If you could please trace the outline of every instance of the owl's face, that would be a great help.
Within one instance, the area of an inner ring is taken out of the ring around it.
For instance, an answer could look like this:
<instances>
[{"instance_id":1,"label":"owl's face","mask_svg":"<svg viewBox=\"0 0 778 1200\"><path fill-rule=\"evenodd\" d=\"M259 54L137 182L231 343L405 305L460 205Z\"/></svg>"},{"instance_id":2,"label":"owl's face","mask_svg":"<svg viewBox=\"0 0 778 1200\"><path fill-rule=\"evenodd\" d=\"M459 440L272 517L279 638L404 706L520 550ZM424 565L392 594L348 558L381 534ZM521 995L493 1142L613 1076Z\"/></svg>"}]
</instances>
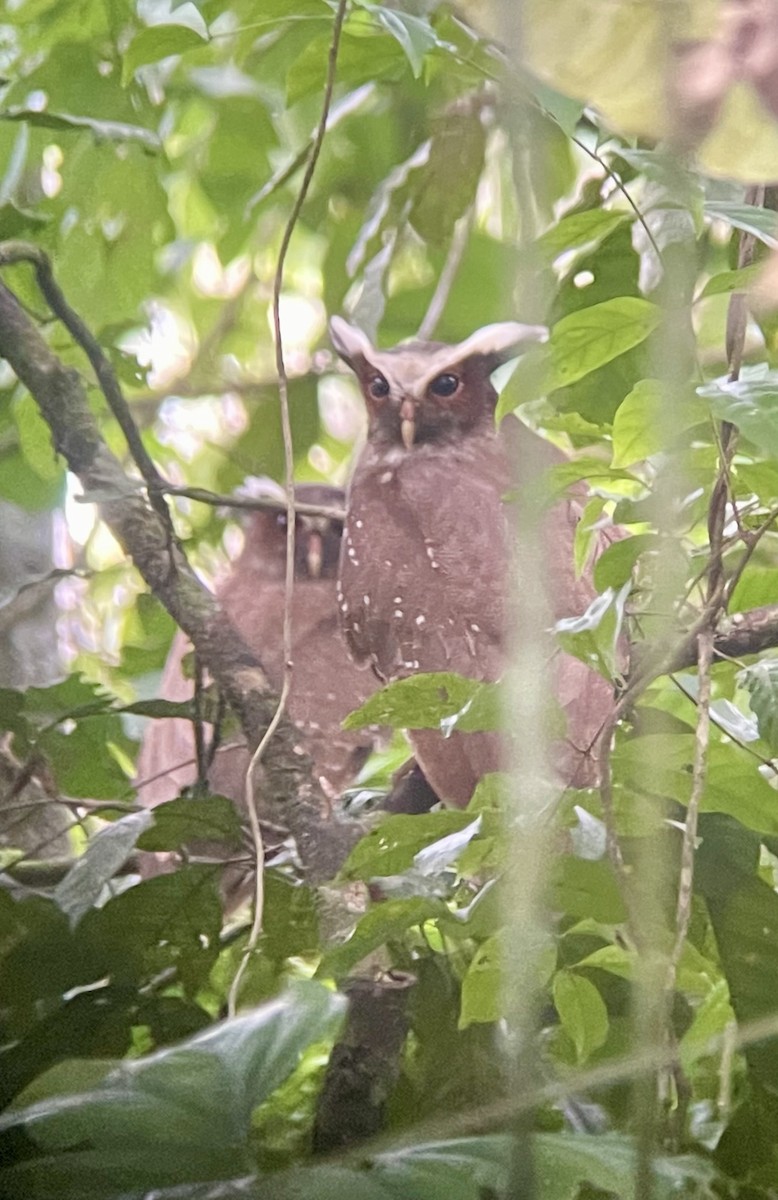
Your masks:
<instances>
[{"instance_id":1,"label":"owl's face","mask_svg":"<svg viewBox=\"0 0 778 1200\"><path fill-rule=\"evenodd\" d=\"M410 452L414 446L437 442L445 442L492 421L497 395L490 381L492 372L516 353L525 342L545 340L547 333L544 327L526 326L511 322L485 327L454 347L432 342L410 341L385 351L375 349L361 330L336 317L330 324L332 340L337 352L354 371L359 380L368 412L370 441L399 446Z\"/></svg>"},{"instance_id":2,"label":"owl's face","mask_svg":"<svg viewBox=\"0 0 778 1200\"><path fill-rule=\"evenodd\" d=\"M330 518L298 514L296 518L295 537L295 579L334 579L337 575L338 562L343 528L342 522ZM253 514L246 535L245 553L255 554L262 563L263 574L267 577L282 579L285 573L287 518L285 512L259 511ZM313 484L303 484L295 487L295 500L324 507L342 507L345 501L344 493L338 488Z\"/></svg>"}]
</instances>

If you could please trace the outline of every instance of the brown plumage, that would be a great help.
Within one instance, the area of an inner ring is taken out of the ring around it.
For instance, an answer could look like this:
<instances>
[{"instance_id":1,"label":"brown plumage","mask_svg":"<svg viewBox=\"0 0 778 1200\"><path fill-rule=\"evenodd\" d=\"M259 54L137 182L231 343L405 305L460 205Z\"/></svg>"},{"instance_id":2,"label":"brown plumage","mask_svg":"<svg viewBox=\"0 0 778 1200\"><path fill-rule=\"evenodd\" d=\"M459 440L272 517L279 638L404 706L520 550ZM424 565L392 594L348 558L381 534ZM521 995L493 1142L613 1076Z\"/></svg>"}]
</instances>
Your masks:
<instances>
[{"instance_id":1,"label":"brown plumage","mask_svg":"<svg viewBox=\"0 0 778 1200\"><path fill-rule=\"evenodd\" d=\"M525 341L543 339L545 330L511 323L486 327L456 347L413 341L383 352L375 349L363 333L335 317L331 329L335 349L357 374L366 403L369 425L367 442L359 457L351 483L341 556L338 602L346 640L356 661L370 664L381 680L395 680L417 672L451 671L480 680L498 680L506 666L510 622L508 577L513 531L503 498L516 485L511 472L521 441L548 463L563 460L562 454L511 417L497 430L494 419L496 396L489 375ZM572 786L588 786L597 774L590 748L613 702L609 683L579 661L560 652L550 670L555 695L567 718L567 739L555 747L554 760L559 777ZM409 734L419 762L433 789L449 804L466 805L480 776L503 765L501 740L493 733L456 734L446 738L436 730L416 730ZM548 553L548 594L555 619L583 613L595 593L589 578L575 579L573 541L581 505L569 498L550 510L543 529Z\"/></svg>"},{"instance_id":2,"label":"brown plumage","mask_svg":"<svg viewBox=\"0 0 778 1200\"><path fill-rule=\"evenodd\" d=\"M349 734L340 728L343 718L374 690L370 678L351 664L338 625L335 584L342 527L339 522L316 517L297 516L295 579L292 610L294 671L287 712L301 730L325 796L333 800L354 779L376 740L369 730ZM244 547L217 593L224 611L261 662L273 687L280 688L282 680L286 544L286 518L284 513L255 512L247 522ZM144 735L137 766L139 797L148 807L169 800L196 780L192 723L177 718L155 720ZM249 755L242 743L219 747L209 771L209 785L213 791L230 797L243 809L243 785ZM182 660L191 647L183 633L176 634L163 674L159 696L171 700L187 700L193 695L193 683L183 675ZM294 494L299 501L324 507L342 507L345 498L339 489L317 485L299 485Z\"/></svg>"}]
</instances>

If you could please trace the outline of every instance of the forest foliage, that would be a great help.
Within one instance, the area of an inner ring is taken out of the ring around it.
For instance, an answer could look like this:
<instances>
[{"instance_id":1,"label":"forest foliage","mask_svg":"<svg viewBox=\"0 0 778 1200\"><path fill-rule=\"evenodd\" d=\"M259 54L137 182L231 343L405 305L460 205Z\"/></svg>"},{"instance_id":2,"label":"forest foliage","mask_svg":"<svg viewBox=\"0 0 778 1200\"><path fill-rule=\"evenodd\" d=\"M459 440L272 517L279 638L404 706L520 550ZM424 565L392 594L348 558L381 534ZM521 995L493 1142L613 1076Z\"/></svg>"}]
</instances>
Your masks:
<instances>
[{"instance_id":1,"label":"forest foliage","mask_svg":"<svg viewBox=\"0 0 778 1200\"><path fill-rule=\"evenodd\" d=\"M46 682L0 678L3 830L0 901L0 1195L79 1198L402 1197L771 1197L778 1174L778 633L778 390L771 183L778 174L778 117L752 78L727 79L688 137L683 103L667 107L667 41L706 46L726 5L695 1L667 25L655 5L575 0L525 4L521 39L511 5L348 2L326 131L284 265L281 310L296 479L344 483L363 420L358 394L328 346L326 318L345 313L384 346L414 335L433 311L435 338L454 343L490 321L545 322L552 335L522 358L501 393L497 418L513 411L573 455L546 478L549 498L583 482L587 498L576 549L582 566L603 522L627 531L596 563L597 602L558 632L562 643L628 692L613 742L607 788L565 794L555 809L540 928L511 905L511 876L524 868L509 781L487 776L467 810L377 818L351 851L337 882L372 896L347 938L329 937L323 898L288 865L267 870L263 934L241 981L239 1015L225 1018L230 988L249 939L249 917L224 921L215 867L193 861L144 881L128 867L136 851L175 852L194 836L239 842L238 818L224 798L183 796L152 815L139 804L132 777L143 720L165 715L155 691L176 625L99 517L100 494L81 498L33 395L0 363L0 500L42 520L56 547L47 572L0 577L4 638L40 575L56 601L56 637ZM284 480L285 462L271 311L280 248L321 118L337 5L329 0L80 0L16 0L0 23L0 259L2 280L61 360L83 379L101 436L128 468L132 458L82 348L52 313L20 242L47 253L58 285L109 359L149 453L167 481L228 495L250 475ZM326 1063L343 1027L348 977L370 954L386 969L413 974L408 1036L382 1116L388 1141L323 1161L310 1151ZM377 693L358 719L394 726L491 727L505 716L498 688L449 678L446 705L437 684L419 678ZM176 530L198 572L212 581L235 542L237 516L222 506L171 497ZM29 782L54 824L23 842L15 801ZM367 765L364 788L380 790L407 751L399 732L392 753ZM518 953L526 955L522 1022L506 986ZM27 546L8 520L0 534L23 573ZM735 638L744 639L706 667L714 633ZM629 675L619 648L633 641Z\"/></svg>"}]
</instances>

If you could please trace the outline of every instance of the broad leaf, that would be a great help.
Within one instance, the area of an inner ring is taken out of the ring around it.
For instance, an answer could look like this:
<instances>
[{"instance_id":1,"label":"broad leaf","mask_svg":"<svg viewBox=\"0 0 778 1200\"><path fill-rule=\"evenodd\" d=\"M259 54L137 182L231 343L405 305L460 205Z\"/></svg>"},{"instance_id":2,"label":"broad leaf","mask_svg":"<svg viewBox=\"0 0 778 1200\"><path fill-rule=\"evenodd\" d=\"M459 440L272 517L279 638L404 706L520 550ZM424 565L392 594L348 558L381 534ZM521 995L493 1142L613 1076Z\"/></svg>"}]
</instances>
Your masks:
<instances>
[{"instance_id":1,"label":"broad leaf","mask_svg":"<svg viewBox=\"0 0 778 1200\"><path fill-rule=\"evenodd\" d=\"M140 836L154 821L151 811L130 814L101 830L94 836L85 850L54 890L54 899L73 925L97 902L107 884L125 862L134 848Z\"/></svg>"},{"instance_id":2,"label":"broad leaf","mask_svg":"<svg viewBox=\"0 0 778 1200\"><path fill-rule=\"evenodd\" d=\"M707 416L706 407L691 393L679 409L676 396L671 399L664 395L661 381L654 379L646 379L638 382L617 409L613 424L613 454L611 464L614 468L626 467L667 449L667 421L664 415L668 404L673 403L673 428L677 431L691 427L704 421Z\"/></svg>"},{"instance_id":3,"label":"broad leaf","mask_svg":"<svg viewBox=\"0 0 778 1200\"><path fill-rule=\"evenodd\" d=\"M85 1093L51 1098L0 1118L0 1135L22 1131L45 1152L67 1156L69 1167L80 1169L84 1196L94 1196L98 1182L110 1179L111 1195L180 1182L224 1178L238 1170L251 1171L249 1145L251 1113L287 1078L310 1042L333 1037L343 1011L344 999L313 983L295 986L287 995L246 1015L217 1024L185 1043L118 1066L96 1087ZM33 1158L21 1170L33 1182L35 1195L45 1194L36 1178L49 1169L45 1158L39 1168ZM10 1167L12 1180L21 1174Z\"/></svg>"},{"instance_id":4,"label":"broad leaf","mask_svg":"<svg viewBox=\"0 0 778 1200\"><path fill-rule=\"evenodd\" d=\"M765 658L760 661L744 669L739 675L739 681L750 694L750 705L757 718L760 737L767 743L774 754L778 754L778 660Z\"/></svg>"},{"instance_id":5,"label":"broad leaf","mask_svg":"<svg viewBox=\"0 0 778 1200\"><path fill-rule=\"evenodd\" d=\"M590 980L574 972L562 970L554 975L552 995L562 1026L574 1044L577 1062L585 1063L593 1052L600 1048L607 1039L609 1026L607 1010L598 990Z\"/></svg>"},{"instance_id":6,"label":"broad leaf","mask_svg":"<svg viewBox=\"0 0 778 1200\"><path fill-rule=\"evenodd\" d=\"M760 377L742 378L737 381L717 381L698 388L698 394L707 401L714 416L735 424L747 438L760 448L761 452L774 459L778 459L778 376L771 372L765 372Z\"/></svg>"},{"instance_id":7,"label":"broad leaf","mask_svg":"<svg viewBox=\"0 0 778 1200\"><path fill-rule=\"evenodd\" d=\"M619 671L620 643L625 606L631 585L627 582L617 591L610 587L592 601L585 613L578 617L563 618L555 623L555 630L559 641L563 648L597 670L607 678L612 679Z\"/></svg>"},{"instance_id":8,"label":"broad leaf","mask_svg":"<svg viewBox=\"0 0 778 1200\"><path fill-rule=\"evenodd\" d=\"M186 24L154 24L143 30L133 38L123 55L123 67L122 80L124 84L128 83L137 69L148 64L157 62L170 56L183 54L192 49L202 47L207 41L207 35Z\"/></svg>"},{"instance_id":9,"label":"broad leaf","mask_svg":"<svg viewBox=\"0 0 778 1200\"><path fill-rule=\"evenodd\" d=\"M455 674L442 672L438 673L424 673L389 684L346 718L343 724L345 729L353 729L375 724L388 725L394 728L439 728L448 733L458 730L464 732L496 729L500 722L501 703L498 685L480 683Z\"/></svg>"},{"instance_id":10,"label":"broad leaf","mask_svg":"<svg viewBox=\"0 0 778 1200\"><path fill-rule=\"evenodd\" d=\"M707 216L725 221L736 228L745 231L772 248L778 247L778 218L774 210L752 205L710 200L705 203L704 210Z\"/></svg>"},{"instance_id":11,"label":"broad leaf","mask_svg":"<svg viewBox=\"0 0 778 1200\"><path fill-rule=\"evenodd\" d=\"M645 340L661 321L661 309L647 301L637 297L623 296L569 314L556 323L550 337L551 372L549 390L565 387L577 381Z\"/></svg>"}]
</instances>

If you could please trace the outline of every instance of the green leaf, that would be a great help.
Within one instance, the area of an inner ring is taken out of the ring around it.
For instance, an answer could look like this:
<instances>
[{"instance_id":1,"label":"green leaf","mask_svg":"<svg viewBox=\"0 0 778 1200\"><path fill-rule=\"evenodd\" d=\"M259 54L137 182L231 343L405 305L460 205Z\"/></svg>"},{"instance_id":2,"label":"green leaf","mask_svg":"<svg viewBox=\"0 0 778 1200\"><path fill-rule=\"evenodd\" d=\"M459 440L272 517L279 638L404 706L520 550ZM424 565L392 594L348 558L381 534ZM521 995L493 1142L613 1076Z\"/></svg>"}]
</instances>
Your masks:
<instances>
[{"instance_id":1,"label":"green leaf","mask_svg":"<svg viewBox=\"0 0 778 1200\"><path fill-rule=\"evenodd\" d=\"M550 115L568 137L572 137L575 133L583 112L584 107L582 103L558 91L537 79L530 79L528 83L536 99L543 110Z\"/></svg>"},{"instance_id":2,"label":"green leaf","mask_svg":"<svg viewBox=\"0 0 778 1200\"><path fill-rule=\"evenodd\" d=\"M397 875L411 868L417 854L431 842L465 828L473 818L467 813L459 810L448 809L439 812L416 815L398 814L387 818L360 840L351 852L341 871L342 878L353 880L358 879L366 881L376 877Z\"/></svg>"},{"instance_id":3,"label":"green leaf","mask_svg":"<svg viewBox=\"0 0 778 1200\"><path fill-rule=\"evenodd\" d=\"M454 224L468 209L474 200L483 168L486 143L486 131L478 114L455 114L437 119L426 164L413 177L415 192L409 218L412 225L422 238L434 244L444 244L451 234Z\"/></svg>"},{"instance_id":4,"label":"green leaf","mask_svg":"<svg viewBox=\"0 0 778 1200\"><path fill-rule=\"evenodd\" d=\"M559 320L552 330L549 342L551 358L551 375L549 390L565 387L577 381L645 340L660 322L662 315L660 307L638 297L622 296L573 312Z\"/></svg>"},{"instance_id":5,"label":"green leaf","mask_svg":"<svg viewBox=\"0 0 778 1200\"><path fill-rule=\"evenodd\" d=\"M425 56L440 43L434 30L426 19L399 10L366 3L365 8L376 16L380 24L401 46L410 64L414 78L419 78L423 68Z\"/></svg>"},{"instance_id":6,"label":"green leaf","mask_svg":"<svg viewBox=\"0 0 778 1200\"><path fill-rule=\"evenodd\" d=\"M630 580L635 564L641 555L657 546L660 540L658 535L647 533L633 535L615 542L606 549L595 563L594 572L594 584L597 590L604 593L608 589L618 589Z\"/></svg>"},{"instance_id":7,"label":"green leaf","mask_svg":"<svg viewBox=\"0 0 778 1200\"><path fill-rule=\"evenodd\" d=\"M695 298L695 303L713 296L748 290L763 269L761 262L745 267L718 273L709 278L702 289Z\"/></svg>"},{"instance_id":8,"label":"green leaf","mask_svg":"<svg viewBox=\"0 0 778 1200\"><path fill-rule=\"evenodd\" d=\"M176 798L154 809L152 827L145 830L138 841L139 849L151 851L168 851L180 849L187 841L215 841L223 843L225 847L238 847L241 843L241 824L234 802L223 796L212 795L199 798L185 797Z\"/></svg>"},{"instance_id":9,"label":"green leaf","mask_svg":"<svg viewBox=\"0 0 778 1200\"><path fill-rule=\"evenodd\" d=\"M778 217L774 210L754 205L740 204L731 202L710 200L704 203L704 211L707 216L727 222L734 227L750 234L772 248L778 247Z\"/></svg>"},{"instance_id":10,"label":"green leaf","mask_svg":"<svg viewBox=\"0 0 778 1200\"><path fill-rule=\"evenodd\" d=\"M593 208L565 216L539 237L536 243L537 248L543 255L553 259L564 253L573 249L593 249L620 225L630 219L627 213L599 208Z\"/></svg>"},{"instance_id":11,"label":"green leaf","mask_svg":"<svg viewBox=\"0 0 778 1200\"><path fill-rule=\"evenodd\" d=\"M337 979L343 977L366 956L388 942L401 937L412 927L422 925L428 920L448 918L449 910L443 901L434 897L415 897L389 900L375 907L360 919L351 937L346 943L331 950L326 954L319 968L318 974L325 978L331 975Z\"/></svg>"},{"instance_id":12,"label":"green leaf","mask_svg":"<svg viewBox=\"0 0 778 1200\"><path fill-rule=\"evenodd\" d=\"M736 381L713 382L697 388L698 394L709 403L710 410L715 417L732 423L767 456L778 460L778 373L767 372L756 378L742 378Z\"/></svg>"},{"instance_id":13,"label":"green leaf","mask_svg":"<svg viewBox=\"0 0 778 1200\"><path fill-rule=\"evenodd\" d=\"M617 591L610 587L592 601L584 614L577 617L563 618L555 623L555 631L558 639L563 648L611 680L618 672L619 648L626 601L632 586L627 582Z\"/></svg>"},{"instance_id":14,"label":"green leaf","mask_svg":"<svg viewBox=\"0 0 778 1200\"><path fill-rule=\"evenodd\" d=\"M158 62L170 56L183 54L192 49L201 47L209 41L207 35L187 25L181 24L157 24L141 30L132 40L123 55L122 83L125 87L130 81L135 71L142 66Z\"/></svg>"},{"instance_id":15,"label":"green leaf","mask_svg":"<svg viewBox=\"0 0 778 1200\"><path fill-rule=\"evenodd\" d=\"M778 832L778 813L775 800L776 792L758 771L758 761L745 750L733 743L712 743L708 752L708 772L701 807L701 812L729 814L749 829L775 836ZM614 767L622 780L639 793L669 796L685 806L688 802L691 783L694 749L692 736L687 734L649 733L618 743L613 756Z\"/></svg>"},{"instance_id":16,"label":"green leaf","mask_svg":"<svg viewBox=\"0 0 778 1200\"><path fill-rule=\"evenodd\" d=\"M562 970L555 974L552 987L553 1000L562 1025L575 1047L577 1063L583 1064L604 1044L607 1038L609 1025L607 1009L598 990L590 980L573 972Z\"/></svg>"},{"instance_id":17,"label":"green leaf","mask_svg":"<svg viewBox=\"0 0 778 1200\"><path fill-rule=\"evenodd\" d=\"M718 820L709 819L700 824L701 839L695 871L695 884L704 896L712 920L716 941L735 1014L741 1024L774 1014L776 990L778 986L778 962L773 950L778 932L778 896L770 885L753 873L745 871L731 853L727 827ZM752 1044L745 1052L753 1072L772 1090L778 1068L778 1043L772 1038Z\"/></svg>"},{"instance_id":18,"label":"green leaf","mask_svg":"<svg viewBox=\"0 0 778 1200\"><path fill-rule=\"evenodd\" d=\"M757 718L760 737L768 744L773 754L778 754L778 660L765 658L741 671L738 676L738 681L750 694L750 706Z\"/></svg>"},{"instance_id":19,"label":"green leaf","mask_svg":"<svg viewBox=\"0 0 778 1200\"><path fill-rule=\"evenodd\" d=\"M668 448L665 413L668 399L663 393L662 383L654 378L639 381L621 403L615 414L613 424L613 453L611 467L623 468L640 461ZM674 424L676 431L692 427L706 420L707 414L706 406L691 393L684 398L680 413L674 409Z\"/></svg>"},{"instance_id":20,"label":"green leaf","mask_svg":"<svg viewBox=\"0 0 778 1200\"><path fill-rule=\"evenodd\" d=\"M616 944L604 946L588 955L575 965L579 968L596 968L625 979L633 979L638 955L635 950Z\"/></svg>"},{"instance_id":21,"label":"green leaf","mask_svg":"<svg viewBox=\"0 0 778 1200\"><path fill-rule=\"evenodd\" d=\"M623 901L610 865L604 861L596 861L565 855L555 863L551 881L550 898L551 906L579 919L588 918L607 924L620 924L626 917Z\"/></svg>"},{"instance_id":22,"label":"green leaf","mask_svg":"<svg viewBox=\"0 0 778 1200\"><path fill-rule=\"evenodd\" d=\"M96 142L139 142L145 152L156 153L161 149L161 140L154 131L133 124L49 110L40 111L14 107L0 111L0 120L23 122L36 128L49 129L59 132L89 130L92 134Z\"/></svg>"},{"instance_id":23,"label":"green leaf","mask_svg":"<svg viewBox=\"0 0 778 1200\"><path fill-rule=\"evenodd\" d=\"M293 1072L303 1051L314 1041L333 1037L344 1009L345 999L310 981L296 986L279 999L242 1016L215 1025L182 1044L133 1061L125 1061L89 1092L49 1099L0 1118L0 1131L23 1131L42 1149L64 1155L83 1172L84 1194L92 1195L99 1178L110 1179L111 1195L156 1188L160 1185L225 1177L237 1171L248 1173L253 1165L249 1147L251 1113Z\"/></svg>"},{"instance_id":24,"label":"green leaf","mask_svg":"<svg viewBox=\"0 0 778 1200\"><path fill-rule=\"evenodd\" d=\"M98 832L91 840L86 850L64 877L54 890L54 900L67 915L73 926L96 903L106 885L126 861L136 844L141 833L153 823L153 815L149 811L129 814Z\"/></svg>"},{"instance_id":25,"label":"green leaf","mask_svg":"<svg viewBox=\"0 0 778 1200\"><path fill-rule=\"evenodd\" d=\"M504 998L503 994L504 934L495 934L487 939L478 947L469 964L462 984L460 1021L463 1028L475 1023L486 1023L499 1021L504 1015Z\"/></svg>"},{"instance_id":26,"label":"green leaf","mask_svg":"<svg viewBox=\"0 0 778 1200\"><path fill-rule=\"evenodd\" d=\"M389 684L370 698L357 710L349 714L342 724L345 729L355 729L374 724L388 725L394 728L439 728L447 732L457 731L468 732L496 729L499 725L501 706L499 687L495 684L484 684L452 673L440 672L436 673L423 673Z\"/></svg>"},{"instance_id":27,"label":"green leaf","mask_svg":"<svg viewBox=\"0 0 778 1200\"><path fill-rule=\"evenodd\" d=\"M502 1133L427 1143L380 1154L370 1161L370 1178L378 1181L392 1200L478 1200L478 1196L506 1196L509 1166L515 1159L516 1139ZM590 1134L566 1133L534 1133L531 1140L534 1184L538 1200L575 1200L593 1190L629 1200L633 1200L636 1157L634 1140L620 1133ZM654 1200L665 1200L684 1195L701 1198L712 1195L719 1175L714 1164L700 1156L656 1156L652 1163ZM312 1189L299 1194L319 1195Z\"/></svg>"}]
</instances>

